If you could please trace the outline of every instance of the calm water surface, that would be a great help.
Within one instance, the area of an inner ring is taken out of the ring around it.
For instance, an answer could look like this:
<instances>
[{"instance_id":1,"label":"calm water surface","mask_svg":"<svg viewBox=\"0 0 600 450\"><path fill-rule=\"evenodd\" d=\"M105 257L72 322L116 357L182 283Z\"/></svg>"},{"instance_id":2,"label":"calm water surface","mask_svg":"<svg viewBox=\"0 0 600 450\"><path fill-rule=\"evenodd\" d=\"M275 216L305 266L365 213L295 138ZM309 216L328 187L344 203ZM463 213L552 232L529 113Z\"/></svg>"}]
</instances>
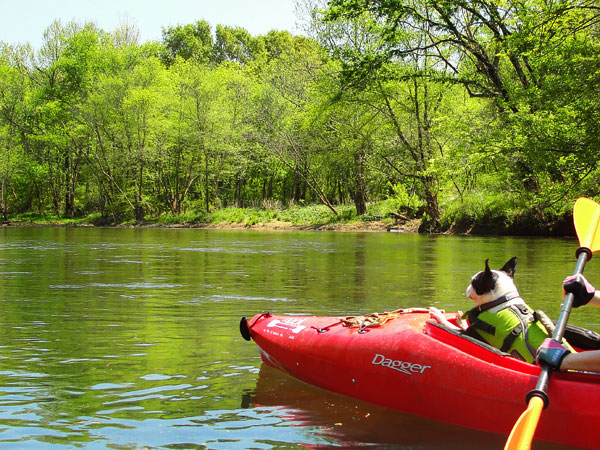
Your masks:
<instances>
[{"instance_id":1,"label":"calm water surface","mask_svg":"<svg viewBox=\"0 0 600 450\"><path fill-rule=\"evenodd\" d=\"M256 347L238 336L239 317L259 312L349 315L388 311L403 307L433 305L450 310L470 308L464 292L472 274L481 269L486 258L497 268L512 256L518 256L516 281L525 300L556 318L560 309L560 280L574 270L576 239L474 238L386 233L273 232L160 229L1 228L0 241L0 449L288 449L313 448L456 449L503 448L504 437L465 430L382 409L307 386L261 364ZM586 308L573 312L570 322L600 331L600 311ZM600 281L600 262L590 261L585 273ZM534 449L565 449L539 443Z\"/></svg>"}]
</instances>

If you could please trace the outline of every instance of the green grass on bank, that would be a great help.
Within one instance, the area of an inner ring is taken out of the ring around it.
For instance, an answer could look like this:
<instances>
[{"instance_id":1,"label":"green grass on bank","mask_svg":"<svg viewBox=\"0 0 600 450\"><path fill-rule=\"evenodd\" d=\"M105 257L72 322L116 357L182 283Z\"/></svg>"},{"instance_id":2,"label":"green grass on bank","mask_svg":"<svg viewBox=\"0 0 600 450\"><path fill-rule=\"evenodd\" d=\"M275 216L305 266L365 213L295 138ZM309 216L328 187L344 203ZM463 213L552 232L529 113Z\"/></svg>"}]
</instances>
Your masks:
<instances>
[{"instance_id":1,"label":"green grass on bank","mask_svg":"<svg viewBox=\"0 0 600 450\"><path fill-rule=\"evenodd\" d=\"M96 216L92 215L85 217L69 218L59 217L54 214L43 214L31 212L26 213L14 214L9 214L9 222L15 222L36 225L49 225L53 224L60 225L82 225L93 224L93 221Z\"/></svg>"},{"instance_id":2,"label":"green grass on bank","mask_svg":"<svg viewBox=\"0 0 600 450\"><path fill-rule=\"evenodd\" d=\"M398 206L393 202L388 200L379 202L370 203L366 214L357 217L355 207L351 205L336 205L337 216L325 205L294 206L287 208L262 209L258 208L227 208L219 209L209 213L202 211L190 211L180 215L162 215L158 217L146 216L144 224L149 225L238 225L250 227L254 225L281 222L289 223L295 226L321 226L325 225L388 220L392 222ZM106 225L110 226L137 225L132 219L117 221L104 218L98 213L78 218L62 218L52 214L25 213L8 216L10 221L35 225Z\"/></svg>"},{"instance_id":3,"label":"green grass on bank","mask_svg":"<svg viewBox=\"0 0 600 450\"><path fill-rule=\"evenodd\" d=\"M209 213L202 211L190 211L180 215L162 215L157 217L147 216L142 224L137 223L130 217L123 219L107 218L98 213L72 219L58 217L54 215L30 213L9 216L10 221L34 225L119 226L153 225L158 226L226 226L230 225L245 227L282 223L300 227L320 227L341 224L351 224L358 225L370 222L381 222L385 225L394 225L405 220L417 218L417 209L413 204L409 207L398 199L389 199L384 201L368 203L366 214L357 217L354 205L336 205L337 215L324 205L293 206L288 208L222 208ZM491 196L472 196L445 202L441 207L444 212L440 220L438 232L481 234L547 235L569 235L573 233L571 213L567 207L543 212L519 203L508 196Z\"/></svg>"},{"instance_id":4,"label":"green grass on bank","mask_svg":"<svg viewBox=\"0 0 600 450\"><path fill-rule=\"evenodd\" d=\"M289 208L279 209L239 208L225 208L214 211L208 214L204 212L198 213L191 212L177 216L165 215L155 219L148 218L149 222L166 225L181 224L205 224L220 225L235 224L247 226L280 222L285 222L297 226L319 226L344 223L367 222L389 219L391 221L396 208L384 201L370 204L366 214L357 217L355 207L351 205L339 205L334 207L339 215L335 215L326 205L293 206Z\"/></svg>"}]
</instances>

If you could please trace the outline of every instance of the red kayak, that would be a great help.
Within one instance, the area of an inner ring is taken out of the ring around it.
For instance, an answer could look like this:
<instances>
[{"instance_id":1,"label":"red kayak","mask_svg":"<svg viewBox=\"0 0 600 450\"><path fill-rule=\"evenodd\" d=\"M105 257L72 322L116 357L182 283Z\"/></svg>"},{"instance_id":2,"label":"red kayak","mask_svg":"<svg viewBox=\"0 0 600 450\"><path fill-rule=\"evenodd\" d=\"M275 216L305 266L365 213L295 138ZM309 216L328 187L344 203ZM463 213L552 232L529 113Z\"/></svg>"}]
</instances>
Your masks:
<instances>
[{"instance_id":1,"label":"red kayak","mask_svg":"<svg viewBox=\"0 0 600 450\"><path fill-rule=\"evenodd\" d=\"M521 361L486 344L432 321L427 310L401 310L391 313L367 316L358 321L354 318L303 316L277 316L266 313L257 315L250 319L242 318L240 329L244 338L255 340L264 362L310 384L345 395L393 409L459 426L507 435L526 406L526 394L535 387L540 370L539 366ZM548 388L549 405L542 415L534 439L581 448L600 448L600 438L595 427L600 425L600 374L558 371L552 375ZM597 334L570 325L564 336L579 350L600 348Z\"/></svg>"}]
</instances>

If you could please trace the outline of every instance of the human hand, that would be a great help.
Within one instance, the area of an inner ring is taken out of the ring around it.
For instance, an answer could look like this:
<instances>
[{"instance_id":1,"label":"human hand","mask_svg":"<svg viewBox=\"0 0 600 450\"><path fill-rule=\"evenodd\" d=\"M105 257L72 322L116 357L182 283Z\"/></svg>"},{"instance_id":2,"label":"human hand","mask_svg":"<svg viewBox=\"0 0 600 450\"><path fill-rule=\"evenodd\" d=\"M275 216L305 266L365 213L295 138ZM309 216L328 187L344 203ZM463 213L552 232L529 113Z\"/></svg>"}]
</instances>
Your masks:
<instances>
[{"instance_id":1,"label":"human hand","mask_svg":"<svg viewBox=\"0 0 600 450\"><path fill-rule=\"evenodd\" d=\"M430 317L436 320L440 323L444 323L448 321L447 320L443 312L437 308L435 307L430 307L429 310Z\"/></svg>"},{"instance_id":2,"label":"human hand","mask_svg":"<svg viewBox=\"0 0 600 450\"><path fill-rule=\"evenodd\" d=\"M464 331L467 330L468 326L468 322L464 319L464 315L465 316L463 312L459 310L456 314L456 316L455 321L458 327Z\"/></svg>"},{"instance_id":3,"label":"human hand","mask_svg":"<svg viewBox=\"0 0 600 450\"><path fill-rule=\"evenodd\" d=\"M550 338L546 338L538 349L536 356L536 361L539 363L543 362L555 369L559 370L563 359L571 352L561 344Z\"/></svg>"},{"instance_id":4,"label":"human hand","mask_svg":"<svg viewBox=\"0 0 600 450\"><path fill-rule=\"evenodd\" d=\"M578 274L565 278L563 281L563 288L565 292L574 294L573 307L577 308L588 303L594 297L596 290L582 274Z\"/></svg>"}]
</instances>

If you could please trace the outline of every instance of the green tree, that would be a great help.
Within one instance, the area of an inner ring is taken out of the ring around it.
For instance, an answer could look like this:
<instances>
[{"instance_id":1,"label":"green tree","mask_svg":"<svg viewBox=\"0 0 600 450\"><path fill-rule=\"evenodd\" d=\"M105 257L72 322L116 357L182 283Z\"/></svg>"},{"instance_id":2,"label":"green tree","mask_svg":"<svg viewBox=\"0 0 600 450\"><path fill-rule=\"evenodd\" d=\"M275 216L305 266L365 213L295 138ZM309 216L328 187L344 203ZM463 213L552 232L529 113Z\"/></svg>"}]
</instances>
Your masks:
<instances>
[{"instance_id":1,"label":"green tree","mask_svg":"<svg viewBox=\"0 0 600 450\"><path fill-rule=\"evenodd\" d=\"M394 77L386 68L389 61L403 63L412 59L436 59L436 71L415 71L412 76L440 80L461 85L470 96L489 100L495 108L495 115L488 116L489 126L479 141L479 151L503 165L511 168L507 181L522 188L523 195L538 212L561 199L569 189L581 182L581 166L588 168L583 174L593 173L597 163L593 161L598 141L595 106L586 101L598 87L597 9L592 1L577 2L543 3L534 1L497 3L485 0L473 2L461 1L449 3L444 0L417 1L410 3L397 1L331 0L327 16L331 20L356 18L369 13L374 19L373 33L381 37L381 46L365 55L346 54L347 77L356 81L376 72Z\"/></svg>"},{"instance_id":2,"label":"green tree","mask_svg":"<svg viewBox=\"0 0 600 450\"><path fill-rule=\"evenodd\" d=\"M15 175L26 159L23 150L24 137L26 133L25 126L29 112L29 108L26 101L31 89L29 78L17 67L22 59L22 53L29 50L25 48L13 48L1 45L0 50L0 209L4 222L8 221L9 197L13 197L18 202L18 194L13 183Z\"/></svg>"},{"instance_id":3,"label":"green tree","mask_svg":"<svg viewBox=\"0 0 600 450\"><path fill-rule=\"evenodd\" d=\"M185 60L192 59L198 63L205 64L209 62L212 58L213 39L210 24L204 20L200 20L192 24L172 26L162 30L162 40L164 45L163 60L165 64L170 65L174 63L176 58L179 57Z\"/></svg>"},{"instance_id":4,"label":"green tree","mask_svg":"<svg viewBox=\"0 0 600 450\"><path fill-rule=\"evenodd\" d=\"M182 214L188 195L201 175L201 151L204 140L206 113L207 104L211 96L204 88L205 76L209 70L188 60L179 59L170 68L168 75L170 83L165 95L172 100L167 105L164 114L165 122L157 148L158 156L156 161L158 198L167 206L169 211L174 214Z\"/></svg>"},{"instance_id":5,"label":"green tree","mask_svg":"<svg viewBox=\"0 0 600 450\"><path fill-rule=\"evenodd\" d=\"M316 42L303 37L299 37L289 42L290 46L282 51L278 57L265 64L260 71L262 89L256 100L254 121L257 132L256 136L260 144L280 160L291 172L293 176L290 196L295 202L306 197L306 186L317 201L325 205L336 215L338 214L327 193L325 171L321 171L318 162L322 150L314 145L314 130L307 120L309 113L308 109L312 100L310 93L316 85L316 80L321 76L320 69L324 55Z\"/></svg>"},{"instance_id":6,"label":"green tree","mask_svg":"<svg viewBox=\"0 0 600 450\"><path fill-rule=\"evenodd\" d=\"M313 30L320 42L339 63L330 78L337 81L322 91L335 93L328 100L333 104L337 103L341 113L331 123L340 142L337 146L352 156L346 170L355 204L358 214L366 213L366 201L369 190L375 195L381 194L382 179L380 174L387 174L388 181L396 184L395 178L408 189L415 190L425 205L426 220L423 226L436 229L441 214L438 199L440 189L439 174L432 163L443 154L434 125L446 100L444 93L448 91L448 86L438 81L428 78L426 74L437 73L434 59L427 56L405 57L402 62L387 62L364 78L348 77L346 72L350 63L365 55L376 55L384 45L382 38L376 32L376 24L371 16L367 13L349 19L324 21L315 15ZM345 154L336 152L337 162L344 161Z\"/></svg>"},{"instance_id":7,"label":"green tree","mask_svg":"<svg viewBox=\"0 0 600 450\"><path fill-rule=\"evenodd\" d=\"M218 64L228 61L244 64L253 58L254 43L254 39L246 29L239 27L230 27L221 25L217 25L216 29L214 46L213 47L213 60Z\"/></svg>"},{"instance_id":8,"label":"green tree","mask_svg":"<svg viewBox=\"0 0 600 450\"><path fill-rule=\"evenodd\" d=\"M121 48L111 47L106 50L105 70L97 76L85 107L85 120L94 137L91 143L88 161L100 187L99 194L103 213L113 214L115 218L122 215L131 216L137 221L142 221L149 206L146 196L150 181L156 176L153 170L161 134L164 128L163 113L168 98L165 91L167 82L166 69L155 55L155 48L151 43L143 46L134 45Z\"/></svg>"},{"instance_id":9,"label":"green tree","mask_svg":"<svg viewBox=\"0 0 600 450\"><path fill-rule=\"evenodd\" d=\"M64 215L72 218L75 214L75 199L81 164L89 144L90 132L80 119L78 112L81 103L86 97L92 82L100 69L96 64L101 50L103 34L89 23L83 26L73 23L64 26L58 21L52 24L45 33L45 44L40 53L34 76L38 84L35 100L37 116L31 135L39 159L46 166L53 210L57 216Z\"/></svg>"}]
</instances>

